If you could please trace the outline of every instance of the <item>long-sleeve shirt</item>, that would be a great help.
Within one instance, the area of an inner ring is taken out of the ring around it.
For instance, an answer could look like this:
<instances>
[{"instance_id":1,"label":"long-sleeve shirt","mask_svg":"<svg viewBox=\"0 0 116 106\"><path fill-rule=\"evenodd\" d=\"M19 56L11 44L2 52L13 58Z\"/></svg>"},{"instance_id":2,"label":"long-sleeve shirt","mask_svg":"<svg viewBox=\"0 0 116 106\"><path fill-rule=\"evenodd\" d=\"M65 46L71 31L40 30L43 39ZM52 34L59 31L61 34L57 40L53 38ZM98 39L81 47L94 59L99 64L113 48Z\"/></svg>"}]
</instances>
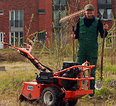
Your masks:
<instances>
[{"instance_id":1,"label":"long-sleeve shirt","mask_svg":"<svg viewBox=\"0 0 116 106\"><path fill-rule=\"evenodd\" d=\"M104 32L102 21L100 19L98 20L97 31L97 36L99 31L102 39L103 38ZM91 24L95 21L95 17L94 16L90 19L89 19L85 16L82 18L84 19L84 23L87 27L91 26ZM75 39L78 39L79 35L79 29L80 21L80 17L77 22L75 34L75 36L76 34ZM106 33L105 38L107 35L107 30Z\"/></svg>"}]
</instances>

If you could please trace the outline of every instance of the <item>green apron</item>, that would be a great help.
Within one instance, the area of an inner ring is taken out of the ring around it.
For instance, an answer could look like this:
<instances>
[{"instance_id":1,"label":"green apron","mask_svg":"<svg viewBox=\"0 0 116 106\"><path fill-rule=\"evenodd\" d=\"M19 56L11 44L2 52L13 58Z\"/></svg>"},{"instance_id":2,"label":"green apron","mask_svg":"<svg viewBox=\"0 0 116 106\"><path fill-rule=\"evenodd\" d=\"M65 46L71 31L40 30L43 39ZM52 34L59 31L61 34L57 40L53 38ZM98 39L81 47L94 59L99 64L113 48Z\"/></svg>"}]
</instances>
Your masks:
<instances>
[{"instance_id":1,"label":"green apron","mask_svg":"<svg viewBox=\"0 0 116 106\"><path fill-rule=\"evenodd\" d=\"M83 18L80 18L79 34L78 43L77 58L77 62L80 64L84 63L86 61L90 62L91 65L95 65L96 66L98 55L98 49L97 34L97 30L98 18L95 18L95 20L92 24L91 26L87 27L84 23L84 22ZM91 80L90 83L90 89L96 90L95 89L95 80ZM94 77L95 79L95 73L96 67L92 69L91 72L91 77ZM92 97L94 94L91 94Z\"/></svg>"}]
</instances>

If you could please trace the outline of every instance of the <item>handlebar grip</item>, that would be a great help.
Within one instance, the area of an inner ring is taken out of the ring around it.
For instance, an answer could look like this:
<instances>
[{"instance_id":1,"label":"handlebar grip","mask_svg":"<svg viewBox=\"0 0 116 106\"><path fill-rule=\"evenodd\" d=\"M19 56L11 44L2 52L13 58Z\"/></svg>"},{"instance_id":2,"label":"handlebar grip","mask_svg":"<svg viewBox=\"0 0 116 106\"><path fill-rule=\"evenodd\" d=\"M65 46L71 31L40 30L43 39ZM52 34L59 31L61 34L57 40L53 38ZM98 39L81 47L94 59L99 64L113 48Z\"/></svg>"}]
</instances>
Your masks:
<instances>
[{"instance_id":1,"label":"handlebar grip","mask_svg":"<svg viewBox=\"0 0 116 106\"><path fill-rule=\"evenodd\" d=\"M5 45L11 46L11 44L5 43Z\"/></svg>"},{"instance_id":2,"label":"handlebar grip","mask_svg":"<svg viewBox=\"0 0 116 106\"><path fill-rule=\"evenodd\" d=\"M11 46L11 44L3 42L0 42L5 45Z\"/></svg>"}]
</instances>

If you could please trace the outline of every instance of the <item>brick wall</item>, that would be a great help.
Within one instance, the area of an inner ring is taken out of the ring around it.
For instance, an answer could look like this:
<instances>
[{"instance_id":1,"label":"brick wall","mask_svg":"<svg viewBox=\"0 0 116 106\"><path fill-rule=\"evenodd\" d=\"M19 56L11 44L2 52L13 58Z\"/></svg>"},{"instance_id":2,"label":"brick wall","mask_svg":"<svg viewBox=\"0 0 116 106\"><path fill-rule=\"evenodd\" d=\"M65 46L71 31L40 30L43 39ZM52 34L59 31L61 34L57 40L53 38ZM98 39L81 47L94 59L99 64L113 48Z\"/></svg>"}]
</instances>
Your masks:
<instances>
[{"instance_id":1,"label":"brick wall","mask_svg":"<svg viewBox=\"0 0 116 106\"><path fill-rule=\"evenodd\" d=\"M0 0L0 10L4 10L4 15L0 15L0 32L5 32L4 39L4 41L9 42L9 11L12 10L23 10L24 12L24 43L26 40L27 29L29 28L30 23L31 23L30 30L29 29L29 34L31 34L37 31L46 30L47 34L46 32L46 38L51 39L52 23L52 5L51 0ZM45 15L39 15L38 13L38 9L45 9L46 13ZM34 19L33 17L32 22L29 21L31 21L31 17L33 13L34 15Z\"/></svg>"},{"instance_id":2,"label":"brick wall","mask_svg":"<svg viewBox=\"0 0 116 106\"><path fill-rule=\"evenodd\" d=\"M45 9L45 14L44 15L40 15L38 16L39 24L39 31L44 30L46 31L45 36L46 44L49 48L50 43L51 45L52 39L52 0L39 0L38 9Z\"/></svg>"},{"instance_id":3,"label":"brick wall","mask_svg":"<svg viewBox=\"0 0 116 106\"><path fill-rule=\"evenodd\" d=\"M34 14L34 18L32 20L30 28L29 34L33 33L37 31L40 31L45 30L46 32L46 36L45 34L46 38L45 37L46 41L46 45L47 45L52 42L52 0L0 0L0 10L4 10L4 15L0 15L0 32L5 32L4 39L4 41L9 42L9 11L12 10L24 10L24 41L25 43L26 39L27 28L29 28L30 21L32 14ZM86 4L90 3L94 5L95 7L95 16L97 16L97 0L81 0L81 3L79 5L73 2L78 1L76 0L68 0L69 4L73 4L72 5L70 8L72 14L76 6L77 7L81 9L83 9ZM116 18L116 1L114 0L112 0L113 4L112 7L113 5L113 12ZM45 14L41 15L38 14L38 10L40 9L45 9ZM112 25L111 21L110 23L110 27Z\"/></svg>"},{"instance_id":4,"label":"brick wall","mask_svg":"<svg viewBox=\"0 0 116 106\"><path fill-rule=\"evenodd\" d=\"M0 6L2 9L0 10L4 10L4 15L2 16L0 16L0 31L5 32L5 41L9 42L9 11L12 10L24 10L24 39L26 39L25 35L27 31L26 28L27 27L28 29L29 25L31 16L33 14L35 15L32 22L30 30L30 33L32 33L36 31L37 29L38 31L38 22L37 15L37 11L35 7L37 7L37 3L36 2L38 1L34 0L30 0L28 3L28 0L22 0L24 1L20 0L22 1L18 0L2 0L4 1L0 1Z\"/></svg>"}]
</instances>

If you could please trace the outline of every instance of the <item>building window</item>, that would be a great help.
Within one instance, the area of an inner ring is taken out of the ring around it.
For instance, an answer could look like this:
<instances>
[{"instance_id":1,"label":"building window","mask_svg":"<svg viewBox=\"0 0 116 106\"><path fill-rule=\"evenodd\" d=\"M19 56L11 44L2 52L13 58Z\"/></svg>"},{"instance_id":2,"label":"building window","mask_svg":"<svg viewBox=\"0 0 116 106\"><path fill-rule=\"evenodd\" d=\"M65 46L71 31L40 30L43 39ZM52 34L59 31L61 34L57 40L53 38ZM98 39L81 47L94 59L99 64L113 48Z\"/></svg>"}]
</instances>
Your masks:
<instances>
[{"instance_id":1,"label":"building window","mask_svg":"<svg viewBox=\"0 0 116 106\"><path fill-rule=\"evenodd\" d=\"M106 0L106 3L110 3L111 5L112 1L113 0Z\"/></svg>"},{"instance_id":2,"label":"building window","mask_svg":"<svg viewBox=\"0 0 116 106\"><path fill-rule=\"evenodd\" d=\"M60 0L60 2L62 5L66 5L66 0Z\"/></svg>"},{"instance_id":3,"label":"building window","mask_svg":"<svg viewBox=\"0 0 116 106\"><path fill-rule=\"evenodd\" d=\"M104 19L112 20L112 0L98 0L98 17L103 20Z\"/></svg>"},{"instance_id":4,"label":"building window","mask_svg":"<svg viewBox=\"0 0 116 106\"><path fill-rule=\"evenodd\" d=\"M53 0L53 4L56 5L66 5L66 0Z\"/></svg>"},{"instance_id":5,"label":"building window","mask_svg":"<svg viewBox=\"0 0 116 106\"><path fill-rule=\"evenodd\" d=\"M23 45L23 32L10 32L10 44L15 45L13 46L18 46L19 47Z\"/></svg>"},{"instance_id":6,"label":"building window","mask_svg":"<svg viewBox=\"0 0 116 106\"><path fill-rule=\"evenodd\" d=\"M98 12L98 17L103 20L104 19L112 20L112 9L99 9Z\"/></svg>"},{"instance_id":7,"label":"building window","mask_svg":"<svg viewBox=\"0 0 116 106\"><path fill-rule=\"evenodd\" d=\"M111 4L112 2L112 0L98 0L98 4L109 4L107 3Z\"/></svg>"},{"instance_id":8,"label":"building window","mask_svg":"<svg viewBox=\"0 0 116 106\"><path fill-rule=\"evenodd\" d=\"M47 32L45 32L41 31L43 32L38 33L38 40L39 48L43 48L43 47L45 43L45 33Z\"/></svg>"},{"instance_id":9,"label":"building window","mask_svg":"<svg viewBox=\"0 0 116 106\"><path fill-rule=\"evenodd\" d=\"M10 32L9 30L10 34L10 44L15 45L13 46L18 46L18 47L23 45L23 10L12 10L8 13L10 13L9 17L10 25Z\"/></svg>"},{"instance_id":10,"label":"building window","mask_svg":"<svg viewBox=\"0 0 116 106\"><path fill-rule=\"evenodd\" d=\"M53 21L56 26L59 26L59 21L61 18L66 16L66 11L65 10L59 11L61 10L54 10L53 14L54 20Z\"/></svg>"},{"instance_id":11,"label":"building window","mask_svg":"<svg viewBox=\"0 0 116 106\"><path fill-rule=\"evenodd\" d=\"M66 0L53 0L53 22L56 27L62 26L59 24L59 20L63 17L66 16L66 9L65 11L66 5Z\"/></svg>"},{"instance_id":12,"label":"building window","mask_svg":"<svg viewBox=\"0 0 116 106\"><path fill-rule=\"evenodd\" d=\"M107 9L107 19L110 19L108 20L112 19L112 9Z\"/></svg>"},{"instance_id":13,"label":"building window","mask_svg":"<svg viewBox=\"0 0 116 106\"><path fill-rule=\"evenodd\" d=\"M56 39L59 41L60 41L60 34L59 34L61 29L65 26L65 22L61 23L59 23L59 21L61 18L66 16L66 14L67 10L66 12L67 4L67 0L52 0L52 23L53 21L52 25L53 35L53 40ZM62 32L63 34L63 31Z\"/></svg>"},{"instance_id":14,"label":"building window","mask_svg":"<svg viewBox=\"0 0 116 106\"><path fill-rule=\"evenodd\" d=\"M45 32L40 33L38 34L38 38L39 42L41 42L43 45L45 42Z\"/></svg>"},{"instance_id":15,"label":"building window","mask_svg":"<svg viewBox=\"0 0 116 106\"><path fill-rule=\"evenodd\" d=\"M4 15L4 11L2 10L0 10L0 15Z\"/></svg>"},{"instance_id":16,"label":"building window","mask_svg":"<svg viewBox=\"0 0 116 106\"><path fill-rule=\"evenodd\" d=\"M38 10L39 15L44 15L45 13L45 9L42 9Z\"/></svg>"},{"instance_id":17,"label":"building window","mask_svg":"<svg viewBox=\"0 0 116 106\"><path fill-rule=\"evenodd\" d=\"M10 23L10 27L23 27L23 10L11 10L10 13L10 18L9 16Z\"/></svg>"}]
</instances>

